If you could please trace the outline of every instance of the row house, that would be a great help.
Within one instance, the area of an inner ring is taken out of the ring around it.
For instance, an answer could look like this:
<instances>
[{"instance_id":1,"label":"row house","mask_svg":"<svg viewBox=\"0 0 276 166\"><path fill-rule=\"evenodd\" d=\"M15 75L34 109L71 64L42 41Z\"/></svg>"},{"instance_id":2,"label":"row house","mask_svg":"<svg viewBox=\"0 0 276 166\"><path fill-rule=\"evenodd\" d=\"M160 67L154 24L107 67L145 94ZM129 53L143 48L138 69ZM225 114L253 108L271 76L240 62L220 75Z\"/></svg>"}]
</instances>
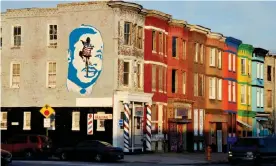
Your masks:
<instances>
[{"instance_id":1,"label":"row house","mask_svg":"<svg viewBox=\"0 0 276 166\"><path fill-rule=\"evenodd\" d=\"M188 72L191 76L187 80L188 88L190 92L190 97L193 104L193 109L191 115L193 120L192 127L191 131L193 132L191 136L193 144L190 144L192 151L204 151L203 145L206 144L205 137L209 132L204 128L205 114L205 109L206 87L206 82L205 69L207 64L206 61L206 49L207 35L210 31L210 29L199 25L192 25L188 24L189 31L188 36L188 44L187 46L188 50L188 54L187 58L188 62Z\"/></svg>"},{"instance_id":2,"label":"row house","mask_svg":"<svg viewBox=\"0 0 276 166\"><path fill-rule=\"evenodd\" d=\"M238 137L248 136L252 136L252 117L256 116L255 115L253 111L252 113L252 109L251 94L252 94L251 89L252 71L251 73L252 68L251 66L252 56L254 49L252 45L246 44L240 44L238 48L238 52L237 81L237 109L238 111L237 122Z\"/></svg>"},{"instance_id":3,"label":"row house","mask_svg":"<svg viewBox=\"0 0 276 166\"><path fill-rule=\"evenodd\" d=\"M227 114L224 113L222 100L223 70L222 62L223 60L223 55L225 44L225 38L222 34L211 32L207 35L206 48L206 58L205 62L206 62L205 68L206 76L206 94L205 101L206 105L205 112L205 124L204 128L208 131L207 140L208 140L208 144L212 146L213 151L222 152L225 148L227 144Z\"/></svg>"},{"instance_id":4,"label":"row house","mask_svg":"<svg viewBox=\"0 0 276 166\"><path fill-rule=\"evenodd\" d=\"M276 100L275 96L276 88L276 52L275 54L271 53L270 53L265 56L264 67L263 71L264 73L263 77L264 85L264 112L267 114L269 114L269 118L268 123L265 127L271 129L269 130L275 133L275 123L273 126L273 122L276 116L275 117L276 109Z\"/></svg>"},{"instance_id":5,"label":"row house","mask_svg":"<svg viewBox=\"0 0 276 166\"><path fill-rule=\"evenodd\" d=\"M152 151L162 151L164 146L164 139L168 134L168 128L166 127L167 93L167 70L168 48L168 42L169 21L171 20L171 16L162 12L154 10L147 10L147 14L145 20L145 28L144 26L145 37L144 48L145 52L144 61L144 68L145 72L144 79L145 83L144 90L147 93L152 93L153 95L152 102L151 123L152 138L151 136L152 144Z\"/></svg>"},{"instance_id":6,"label":"row house","mask_svg":"<svg viewBox=\"0 0 276 166\"><path fill-rule=\"evenodd\" d=\"M46 134L44 128L48 128L48 134L52 139L54 144L61 146L65 144L71 144L78 140L91 139L96 139L109 142L118 147L124 148L125 153L144 149L151 150L151 140L143 138L151 138L151 132L143 133L143 122L147 121L151 125L149 116L143 116L144 108L150 112L152 100L152 93L144 93L144 27L146 12L139 4L118 1L100 2L84 2L60 4L53 8L9 9L6 13L2 13L1 26L3 44L1 58L2 63L1 80L2 80L1 91L2 98L1 103L1 139L9 138L13 133L22 134L34 133L39 134ZM52 116L43 116L40 112L41 108L46 104L53 108ZM51 122L50 127L43 124L45 118L50 118ZM90 50L92 54L87 54L83 49Z\"/></svg>"},{"instance_id":7,"label":"row house","mask_svg":"<svg viewBox=\"0 0 276 166\"><path fill-rule=\"evenodd\" d=\"M251 96L252 106L252 110L255 114L252 124L252 135L255 136L263 136L268 135L268 129L263 126L268 120L269 114L265 113L264 110L264 61L266 54L267 56L268 50L261 48L254 48L253 54L252 57L252 77L251 84L252 88L251 90L252 94Z\"/></svg>"},{"instance_id":8,"label":"row house","mask_svg":"<svg viewBox=\"0 0 276 166\"><path fill-rule=\"evenodd\" d=\"M236 99L237 93L237 62L238 48L242 41L234 38L232 37L226 37L222 63L223 69L222 67L223 73L223 92L222 96L223 108L224 112L228 114L228 136L227 138L228 144L234 144L237 138L236 132L237 132L236 128L237 106L237 97Z\"/></svg>"}]
</instances>

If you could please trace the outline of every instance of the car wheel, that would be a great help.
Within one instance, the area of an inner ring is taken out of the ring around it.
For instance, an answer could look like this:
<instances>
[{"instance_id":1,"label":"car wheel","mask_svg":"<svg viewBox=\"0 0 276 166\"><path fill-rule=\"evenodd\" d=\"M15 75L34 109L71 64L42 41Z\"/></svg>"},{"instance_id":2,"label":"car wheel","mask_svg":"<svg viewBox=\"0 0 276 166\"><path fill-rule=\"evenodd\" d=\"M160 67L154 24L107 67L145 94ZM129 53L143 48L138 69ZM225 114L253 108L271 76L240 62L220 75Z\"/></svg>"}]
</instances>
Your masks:
<instances>
[{"instance_id":1,"label":"car wheel","mask_svg":"<svg viewBox=\"0 0 276 166\"><path fill-rule=\"evenodd\" d=\"M25 158L27 159L31 159L33 157L33 153L30 151L26 151L24 155Z\"/></svg>"},{"instance_id":2,"label":"car wheel","mask_svg":"<svg viewBox=\"0 0 276 166\"><path fill-rule=\"evenodd\" d=\"M63 151L60 155L60 159L63 160L67 160L67 154L64 152Z\"/></svg>"},{"instance_id":3,"label":"car wheel","mask_svg":"<svg viewBox=\"0 0 276 166\"><path fill-rule=\"evenodd\" d=\"M95 161L100 162L102 161L102 155L100 154L96 154L95 157Z\"/></svg>"}]
</instances>

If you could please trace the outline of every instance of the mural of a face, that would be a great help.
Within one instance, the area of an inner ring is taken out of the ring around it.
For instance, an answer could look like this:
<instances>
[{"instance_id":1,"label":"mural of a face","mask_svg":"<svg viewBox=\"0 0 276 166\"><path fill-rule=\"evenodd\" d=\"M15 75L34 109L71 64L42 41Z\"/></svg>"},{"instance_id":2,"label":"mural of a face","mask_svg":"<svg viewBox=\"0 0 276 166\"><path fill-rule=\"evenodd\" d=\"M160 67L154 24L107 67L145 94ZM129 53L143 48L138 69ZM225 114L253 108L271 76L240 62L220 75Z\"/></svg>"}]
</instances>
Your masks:
<instances>
[{"instance_id":1,"label":"mural of a face","mask_svg":"<svg viewBox=\"0 0 276 166\"><path fill-rule=\"evenodd\" d=\"M101 34L97 29L92 26L86 25L81 25L80 27L73 30L70 34L69 39L68 62L68 68L67 87L69 91L73 91L79 93L83 95L87 95L92 93L93 84L94 85L98 79L102 71L103 49L103 40Z\"/></svg>"}]
</instances>

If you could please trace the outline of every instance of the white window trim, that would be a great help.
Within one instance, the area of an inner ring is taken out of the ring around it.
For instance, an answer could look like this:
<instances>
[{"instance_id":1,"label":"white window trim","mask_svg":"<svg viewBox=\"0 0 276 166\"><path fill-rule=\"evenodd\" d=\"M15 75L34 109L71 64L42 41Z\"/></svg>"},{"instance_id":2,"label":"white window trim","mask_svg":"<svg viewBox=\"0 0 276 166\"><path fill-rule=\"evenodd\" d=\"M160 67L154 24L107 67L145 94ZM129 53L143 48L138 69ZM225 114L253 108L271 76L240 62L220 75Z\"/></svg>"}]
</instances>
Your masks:
<instances>
[{"instance_id":1,"label":"white window trim","mask_svg":"<svg viewBox=\"0 0 276 166\"><path fill-rule=\"evenodd\" d=\"M217 85L218 91L217 95L218 95L217 99L220 100L222 100L222 79L218 78L217 81Z\"/></svg>"},{"instance_id":2,"label":"white window trim","mask_svg":"<svg viewBox=\"0 0 276 166\"><path fill-rule=\"evenodd\" d=\"M13 73L13 64L19 64L20 66L20 74L19 74L21 78L21 72L22 74L21 70L22 66L21 68L21 63L17 61L13 61L15 62L11 62L10 67L10 88L17 88L15 89L20 88L20 84L21 82L19 79L19 85L17 86L12 85Z\"/></svg>"},{"instance_id":3,"label":"white window trim","mask_svg":"<svg viewBox=\"0 0 276 166\"><path fill-rule=\"evenodd\" d=\"M256 88L256 96L257 104L256 102L258 108L259 106L260 108L260 88Z\"/></svg>"},{"instance_id":4,"label":"white window trim","mask_svg":"<svg viewBox=\"0 0 276 166\"><path fill-rule=\"evenodd\" d=\"M73 111L72 114L72 126L71 130L74 131L79 131L80 129L80 112L78 111ZM75 124L75 120L76 116L74 115L79 114L78 124Z\"/></svg>"},{"instance_id":5,"label":"white window trim","mask_svg":"<svg viewBox=\"0 0 276 166\"><path fill-rule=\"evenodd\" d=\"M49 85L49 64L52 63L56 63L56 84L57 82L57 62L55 61L47 61L46 66L46 88L54 88L57 86L55 85Z\"/></svg>"},{"instance_id":6,"label":"white window trim","mask_svg":"<svg viewBox=\"0 0 276 166\"><path fill-rule=\"evenodd\" d=\"M241 61L244 60L244 71L246 72L242 73L242 63L241 66L241 74L243 75L247 75L247 71L246 58L241 58Z\"/></svg>"},{"instance_id":7,"label":"white window trim","mask_svg":"<svg viewBox=\"0 0 276 166\"><path fill-rule=\"evenodd\" d=\"M234 94L230 92L233 90L232 89L231 81L228 81L228 101L231 102L232 101L231 94Z\"/></svg>"},{"instance_id":8,"label":"white window trim","mask_svg":"<svg viewBox=\"0 0 276 166\"><path fill-rule=\"evenodd\" d=\"M59 33L58 27L59 27L57 23L51 23L47 24L47 33L46 31L47 37L47 46L50 47L57 47L58 44L58 39L59 36L58 31ZM57 38L56 42L57 44L55 45L50 45L51 41L50 43L51 39L50 41L50 35L49 37L50 33L49 35L50 25L57 25Z\"/></svg>"},{"instance_id":9,"label":"white window trim","mask_svg":"<svg viewBox=\"0 0 276 166\"><path fill-rule=\"evenodd\" d=\"M257 62L257 77L259 80L260 76L260 63Z\"/></svg>"},{"instance_id":10,"label":"white window trim","mask_svg":"<svg viewBox=\"0 0 276 166\"><path fill-rule=\"evenodd\" d=\"M232 54L230 52L228 55L228 71L231 71L232 69L231 64L232 66L231 60L232 62Z\"/></svg>"},{"instance_id":11,"label":"white window trim","mask_svg":"<svg viewBox=\"0 0 276 166\"><path fill-rule=\"evenodd\" d=\"M11 35L11 46L14 47L22 47L23 45L23 29L22 25L18 24L14 24L13 26L12 24ZM14 27L16 27L19 26L21 27L21 45L19 46L15 46L14 43L14 38L13 34L14 30Z\"/></svg>"},{"instance_id":12,"label":"white window trim","mask_svg":"<svg viewBox=\"0 0 276 166\"><path fill-rule=\"evenodd\" d=\"M141 87L138 87L138 83L137 81L137 86L139 89L143 89L144 85L143 82L144 84L144 63L140 62L137 62L137 69L139 64L140 66L140 83ZM136 76L138 80L137 72L136 75Z\"/></svg>"},{"instance_id":13,"label":"white window trim","mask_svg":"<svg viewBox=\"0 0 276 166\"><path fill-rule=\"evenodd\" d=\"M236 55L234 54L232 54L233 63L231 64L233 64L232 69L234 73L236 70Z\"/></svg>"},{"instance_id":14,"label":"white window trim","mask_svg":"<svg viewBox=\"0 0 276 166\"><path fill-rule=\"evenodd\" d=\"M216 99L216 78L214 77L209 77L209 99Z\"/></svg>"},{"instance_id":15,"label":"white window trim","mask_svg":"<svg viewBox=\"0 0 276 166\"><path fill-rule=\"evenodd\" d=\"M152 64L151 69L151 79L154 80L155 80L155 89L153 86L153 81L151 85L152 89L152 92L156 92L157 86L156 87L157 81L156 83L157 79L156 81L156 75L157 71L156 73L158 66L159 65ZM152 73L153 69L153 65L155 69L154 72L155 70L155 79L153 79L153 71Z\"/></svg>"},{"instance_id":16,"label":"white window trim","mask_svg":"<svg viewBox=\"0 0 276 166\"><path fill-rule=\"evenodd\" d=\"M244 102L241 101L241 104L246 104L246 100L247 96L246 91L246 85L241 85L241 96L243 91L244 93Z\"/></svg>"},{"instance_id":17,"label":"white window trim","mask_svg":"<svg viewBox=\"0 0 276 166\"><path fill-rule=\"evenodd\" d=\"M132 74L133 70L132 65L132 60L127 59L123 59L123 64L124 66L124 62L128 62L129 64L129 76L128 85L124 85L124 69L123 72L123 87L127 88L131 87L132 83L131 78L132 80Z\"/></svg>"},{"instance_id":18,"label":"white window trim","mask_svg":"<svg viewBox=\"0 0 276 166\"><path fill-rule=\"evenodd\" d=\"M245 94L247 94L248 100L248 105L251 105L251 96L252 98L251 93L251 86L248 86L247 84L248 92Z\"/></svg>"},{"instance_id":19,"label":"white window trim","mask_svg":"<svg viewBox=\"0 0 276 166\"><path fill-rule=\"evenodd\" d=\"M234 82L232 82L232 101L235 102L236 102L236 83Z\"/></svg>"},{"instance_id":20,"label":"white window trim","mask_svg":"<svg viewBox=\"0 0 276 166\"><path fill-rule=\"evenodd\" d=\"M164 68L162 66L158 66L158 91L161 93L163 93L164 89L163 91L164 87L164 77L163 72ZM161 78L162 76L161 83L162 81L162 86L160 86L160 81L159 83L160 79L159 76L160 78L160 68L162 72Z\"/></svg>"},{"instance_id":21,"label":"white window trim","mask_svg":"<svg viewBox=\"0 0 276 166\"><path fill-rule=\"evenodd\" d=\"M215 67L217 65L215 64L216 58L216 49L214 48L210 48L210 53L209 57L210 55L209 59L210 63L209 61L209 66ZM215 53L213 55L213 49Z\"/></svg>"},{"instance_id":22,"label":"white window trim","mask_svg":"<svg viewBox=\"0 0 276 166\"><path fill-rule=\"evenodd\" d=\"M222 69L222 51L220 49L218 52L218 68L221 69Z\"/></svg>"},{"instance_id":23,"label":"white window trim","mask_svg":"<svg viewBox=\"0 0 276 166\"><path fill-rule=\"evenodd\" d=\"M260 65L260 79L263 79L264 74L263 71L263 66L264 66L262 62Z\"/></svg>"},{"instance_id":24,"label":"white window trim","mask_svg":"<svg viewBox=\"0 0 276 166\"><path fill-rule=\"evenodd\" d=\"M260 88L260 101L261 99L260 103L260 107L263 108L264 106L264 89L262 88Z\"/></svg>"},{"instance_id":25,"label":"white window trim","mask_svg":"<svg viewBox=\"0 0 276 166\"><path fill-rule=\"evenodd\" d=\"M183 72L182 75L182 84L183 88L182 86L182 91L185 96L186 93L186 80L187 76L186 78L186 72ZM184 79L185 79L185 80L184 81Z\"/></svg>"},{"instance_id":26,"label":"white window trim","mask_svg":"<svg viewBox=\"0 0 276 166\"><path fill-rule=\"evenodd\" d=\"M195 60L194 58L195 62L199 62L198 61L199 54L198 56L199 48L199 43L195 43Z\"/></svg>"}]
</instances>

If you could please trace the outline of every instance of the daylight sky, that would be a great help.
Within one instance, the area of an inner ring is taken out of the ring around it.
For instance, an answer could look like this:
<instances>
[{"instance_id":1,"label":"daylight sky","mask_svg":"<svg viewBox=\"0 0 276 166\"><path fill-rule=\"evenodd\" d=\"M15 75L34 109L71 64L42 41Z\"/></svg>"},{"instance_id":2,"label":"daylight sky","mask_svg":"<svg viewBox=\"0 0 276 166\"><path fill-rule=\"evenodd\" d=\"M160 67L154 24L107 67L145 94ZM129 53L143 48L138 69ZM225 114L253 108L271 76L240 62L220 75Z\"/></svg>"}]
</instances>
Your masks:
<instances>
[{"instance_id":1,"label":"daylight sky","mask_svg":"<svg viewBox=\"0 0 276 166\"><path fill-rule=\"evenodd\" d=\"M276 1L268 1L264 2L256 1L246 1L242 2L236 1L174 1L136 1L148 9L155 9L170 14L175 18L184 20L191 24L198 24L209 28L214 32L218 32L223 34L226 36L231 36L239 39L243 41L243 43L251 44L255 47L262 47L276 53ZM67 3L73 1L5 1L1 0L1 11L4 12L8 9L17 8L46 7L54 7L59 3Z\"/></svg>"}]
</instances>

